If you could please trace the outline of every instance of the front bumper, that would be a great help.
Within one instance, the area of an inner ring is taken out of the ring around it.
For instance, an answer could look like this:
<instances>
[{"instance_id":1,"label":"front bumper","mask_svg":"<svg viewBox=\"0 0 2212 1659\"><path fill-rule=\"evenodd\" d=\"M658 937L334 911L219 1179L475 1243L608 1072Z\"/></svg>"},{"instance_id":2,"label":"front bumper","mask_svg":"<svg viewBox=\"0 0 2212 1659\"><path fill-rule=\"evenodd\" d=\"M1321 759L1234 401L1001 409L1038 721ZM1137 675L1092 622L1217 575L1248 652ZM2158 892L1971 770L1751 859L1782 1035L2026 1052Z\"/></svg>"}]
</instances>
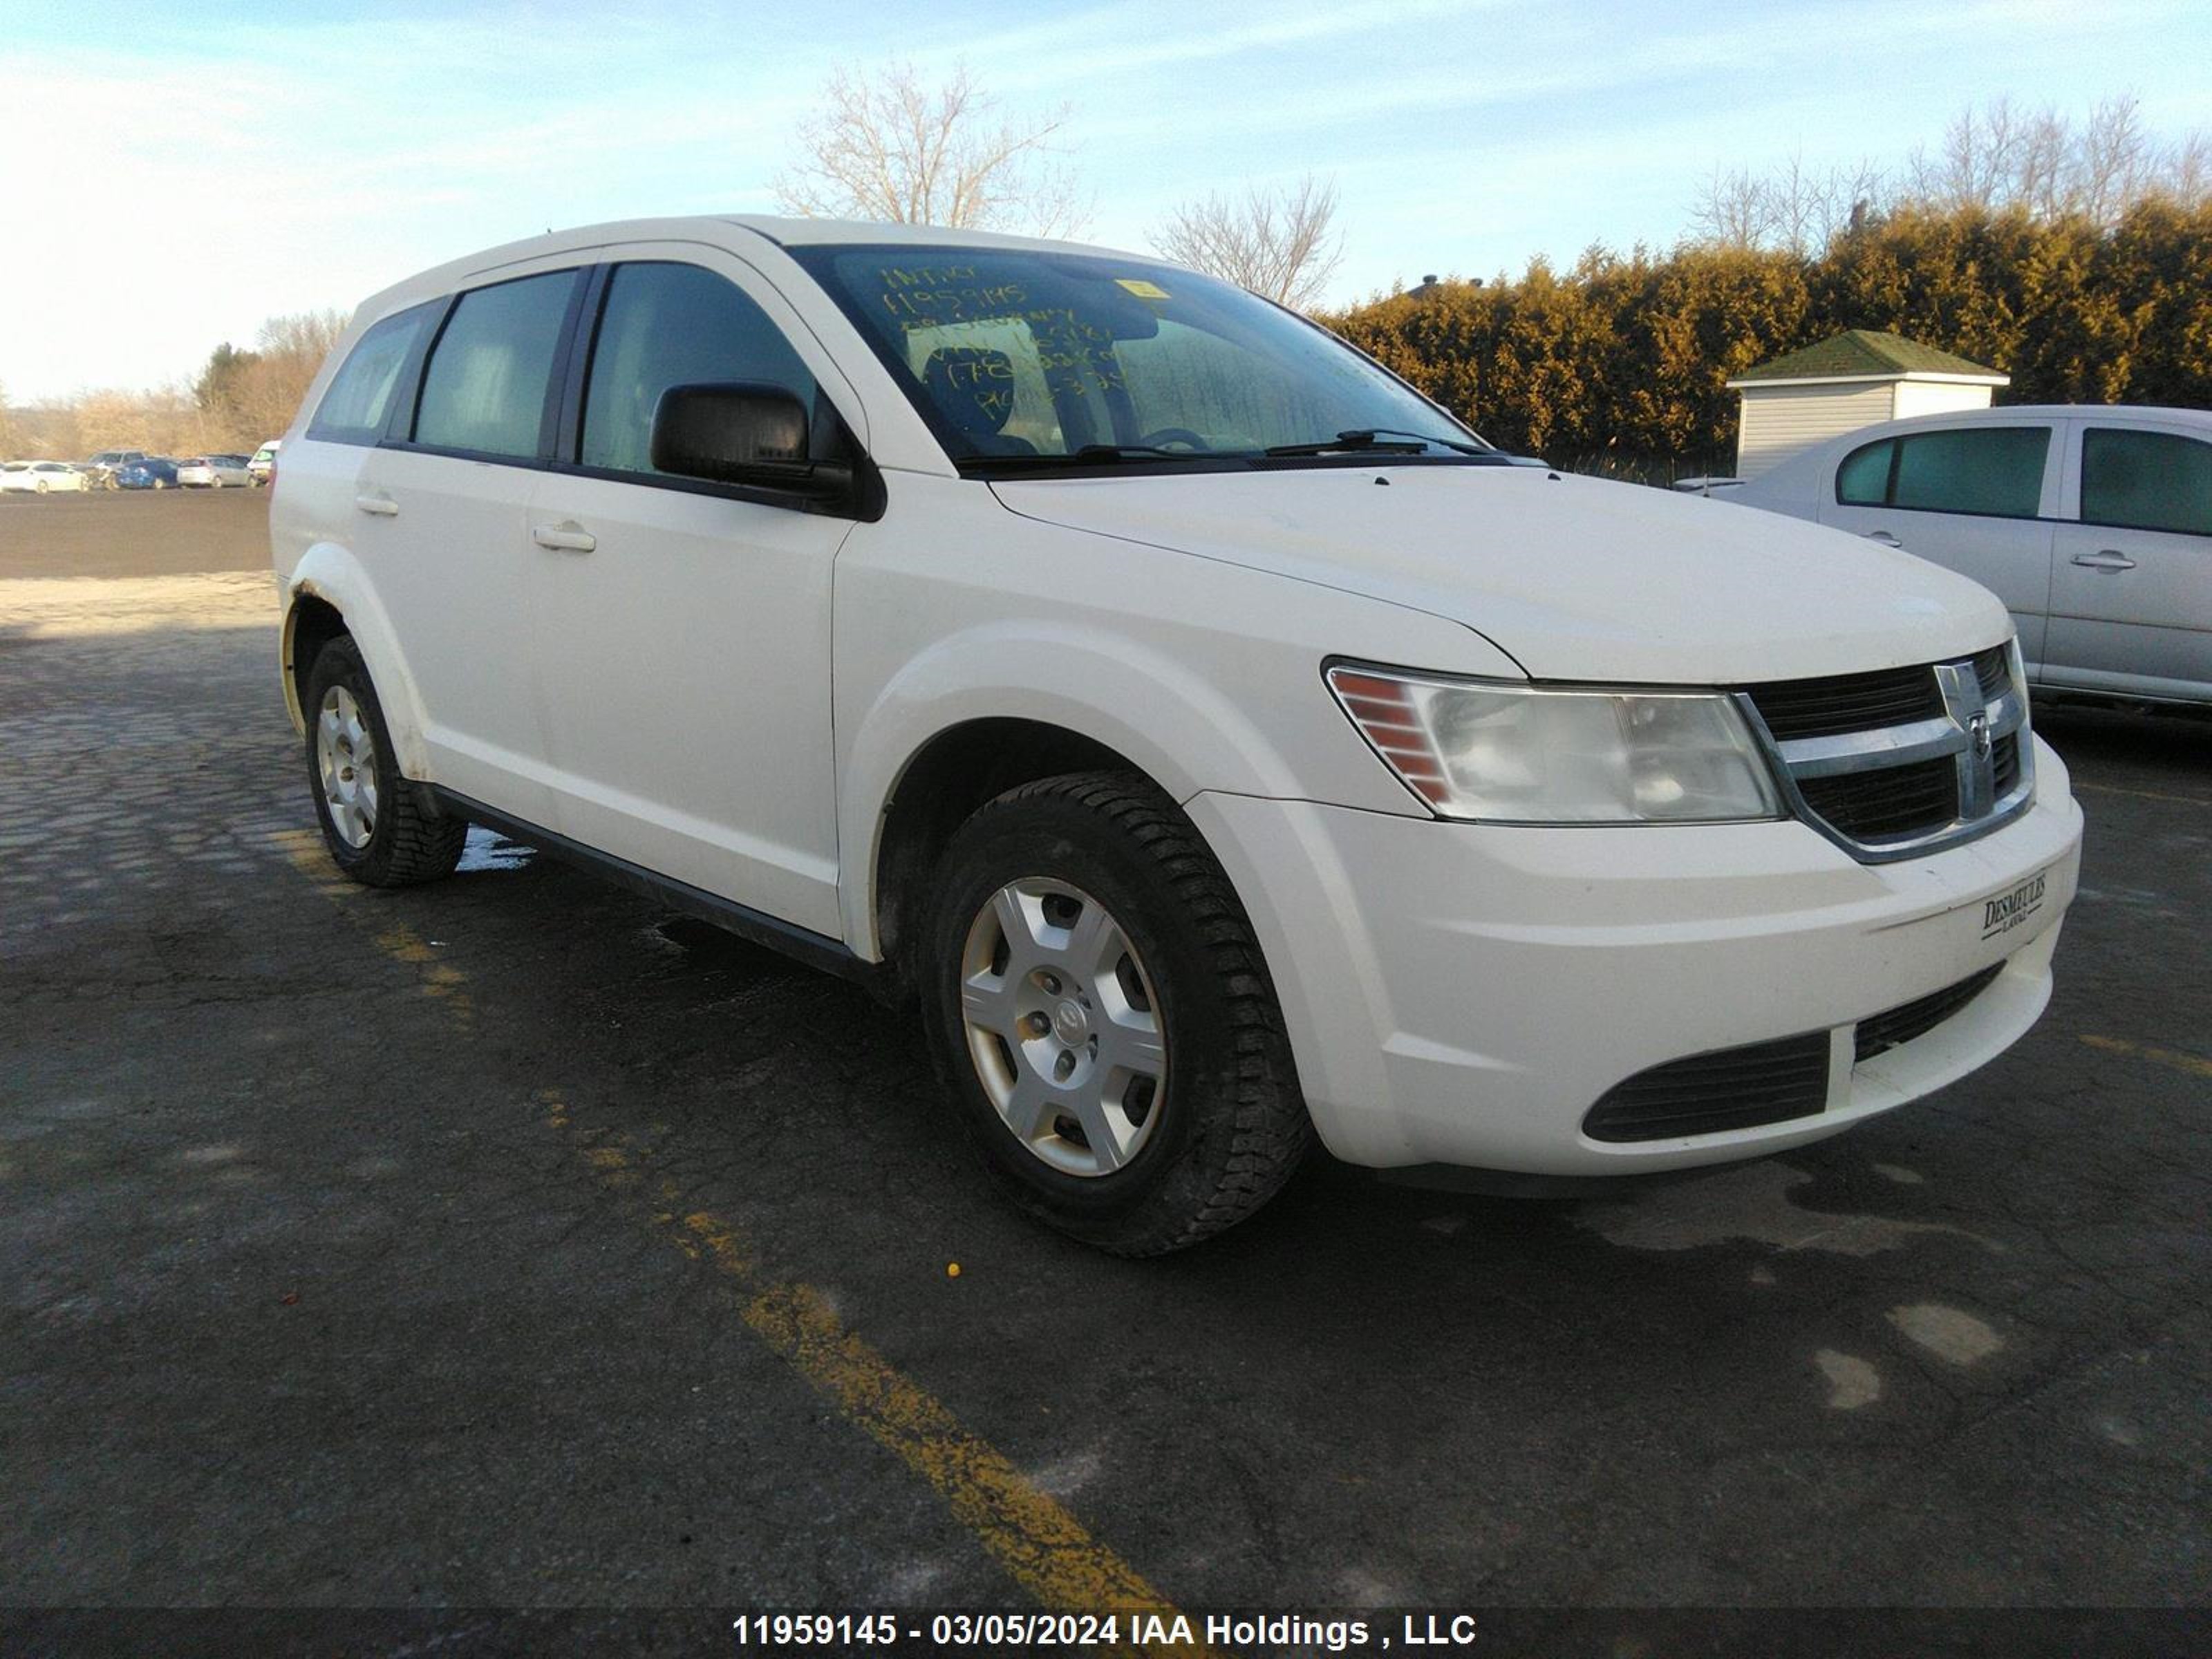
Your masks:
<instances>
[{"instance_id":1,"label":"front bumper","mask_svg":"<svg viewBox=\"0 0 2212 1659\"><path fill-rule=\"evenodd\" d=\"M1346 1161L1384 1167L1433 1162L1554 1176L1641 1172L1755 1156L1819 1139L1950 1083L1992 1059L2027 1030L2049 1000L2051 954L2078 877L2081 823L2062 762L2038 742L2038 801L2025 816L1984 839L1908 861L1863 866L1800 822L1711 826L1527 829L1444 823L1297 802L1201 793L1188 807L1246 902L1274 978L1309 1106L1324 1143ZM1635 1074L1692 1055L1814 1032L1827 1034L1832 1067L1825 1110L1744 1129L1626 1143L1591 1139L1583 1121L1602 1095ZM2002 971L1965 1009L1923 1035L1855 1064L1855 1023L1957 984L1996 963ZM1989 905L2041 872L2040 900L1990 932Z\"/></svg>"}]
</instances>

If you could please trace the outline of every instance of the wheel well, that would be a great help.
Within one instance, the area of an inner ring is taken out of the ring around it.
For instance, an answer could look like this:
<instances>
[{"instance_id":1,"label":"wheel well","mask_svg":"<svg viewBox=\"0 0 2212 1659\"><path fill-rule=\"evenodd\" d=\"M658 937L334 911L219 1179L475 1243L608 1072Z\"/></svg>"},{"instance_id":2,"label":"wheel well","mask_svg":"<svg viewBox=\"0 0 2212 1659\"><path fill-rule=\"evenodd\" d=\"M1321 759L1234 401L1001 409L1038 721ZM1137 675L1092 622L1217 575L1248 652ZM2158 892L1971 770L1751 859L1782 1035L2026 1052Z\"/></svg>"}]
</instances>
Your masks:
<instances>
[{"instance_id":1,"label":"wheel well","mask_svg":"<svg viewBox=\"0 0 2212 1659\"><path fill-rule=\"evenodd\" d=\"M1008 790L1041 778L1091 769L1141 770L1104 744L1059 726L1015 719L990 719L969 722L937 735L907 766L884 809L884 825L876 861L875 900L879 947L885 960L902 963L904 947L913 936L937 860L959 826L978 808Z\"/></svg>"},{"instance_id":2,"label":"wheel well","mask_svg":"<svg viewBox=\"0 0 2212 1659\"><path fill-rule=\"evenodd\" d=\"M325 644L349 633L341 611L326 601L311 594L301 597L293 606L289 637L286 666L303 720L313 719L307 707L307 684L315 659Z\"/></svg>"}]
</instances>

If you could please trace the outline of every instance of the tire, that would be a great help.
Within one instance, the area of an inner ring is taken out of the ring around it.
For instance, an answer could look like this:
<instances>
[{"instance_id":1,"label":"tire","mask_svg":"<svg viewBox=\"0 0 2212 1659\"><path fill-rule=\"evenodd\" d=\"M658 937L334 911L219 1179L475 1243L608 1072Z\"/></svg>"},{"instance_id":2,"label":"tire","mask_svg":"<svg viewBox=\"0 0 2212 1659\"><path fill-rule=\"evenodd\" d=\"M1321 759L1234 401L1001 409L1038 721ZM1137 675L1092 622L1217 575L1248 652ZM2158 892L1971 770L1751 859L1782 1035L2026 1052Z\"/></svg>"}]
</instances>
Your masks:
<instances>
[{"instance_id":1,"label":"tire","mask_svg":"<svg viewBox=\"0 0 2212 1659\"><path fill-rule=\"evenodd\" d=\"M305 754L311 793L327 849L343 873L368 886L398 887L439 879L452 873L462 854L467 821L436 811L424 793L400 775L379 702L357 648L349 636L340 635L324 645L310 671L302 708L307 722ZM354 767L364 736L373 747L367 767Z\"/></svg>"},{"instance_id":2,"label":"tire","mask_svg":"<svg viewBox=\"0 0 2212 1659\"><path fill-rule=\"evenodd\" d=\"M954 1109L988 1166L1024 1209L1061 1231L1119 1255L1146 1256L1189 1246L1249 1216L1274 1195L1304 1158L1313 1136L1267 971L1242 904L1188 818L1146 778L1126 772L1090 772L1024 784L982 806L953 836L935 872L933 905L910 959L932 1050ZM1115 1141L1112 1157L1092 1143Z\"/></svg>"},{"instance_id":3,"label":"tire","mask_svg":"<svg viewBox=\"0 0 2212 1659\"><path fill-rule=\"evenodd\" d=\"M41 495L48 495L50 488L48 481L43 478L35 479L33 485L34 492Z\"/></svg>"}]
</instances>

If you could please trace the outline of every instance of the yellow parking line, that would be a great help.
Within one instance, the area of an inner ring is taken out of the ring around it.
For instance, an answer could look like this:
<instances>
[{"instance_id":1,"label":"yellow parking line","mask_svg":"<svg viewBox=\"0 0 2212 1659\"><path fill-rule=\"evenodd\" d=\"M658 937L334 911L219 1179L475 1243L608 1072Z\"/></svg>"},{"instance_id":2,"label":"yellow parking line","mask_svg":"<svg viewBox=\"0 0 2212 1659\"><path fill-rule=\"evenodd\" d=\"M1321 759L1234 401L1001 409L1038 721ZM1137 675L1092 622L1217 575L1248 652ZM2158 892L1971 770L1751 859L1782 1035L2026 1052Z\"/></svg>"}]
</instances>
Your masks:
<instances>
[{"instance_id":1,"label":"yellow parking line","mask_svg":"<svg viewBox=\"0 0 2212 1659\"><path fill-rule=\"evenodd\" d=\"M1175 1609L1135 1570L1094 1538L1066 1509L1031 1485L1000 1452L963 1427L951 1412L843 1325L818 1290L803 1283L779 1281L761 1271L755 1249L738 1228L713 1211L670 1208L657 1210L652 1218L690 1257L710 1264L738 1291L739 1316L749 1329L857 1425L923 1479L998 1563L1042 1604L1058 1612L1153 1612L1171 1619ZM611 1184L635 1188L644 1178L635 1150L602 1143L587 1147L586 1158ZM549 1126L586 1139L561 1094L548 1090L538 1096ZM682 1200L678 1184L664 1180L659 1198L672 1206Z\"/></svg>"},{"instance_id":2,"label":"yellow parking line","mask_svg":"<svg viewBox=\"0 0 2212 1659\"><path fill-rule=\"evenodd\" d=\"M1087 1531L1071 1511L1030 1482L1003 1454L962 1426L951 1412L843 1325L820 1292L805 1283L780 1281L760 1268L756 1251L737 1226L709 1210L682 1210L682 1187L664 1177L650 1218L690 1257L711 1266L735 1291L744 1326L857 1426L921 1476L992 1558L1045 1607L1060 1613L1155 1613L1173 1625L1177 1609L1130 1565ZM611 1188L629 1193L642 1188L647 1174L635 1147L581 1127L559 1091L544 1090L537 1096L547 1126L576 1144L585 1161ZM378 929L375 943L388 955L423 970L423 987L465 1030L474 1022L464 975L437 962L435 953L413 930L399 923ZM364 891L336 873L316 836L303 831L277 838L285 855L319 890L341 902ZM1206 1652L1196 1643L1127 1647L1130 1650Z\"/></svg>"},{"instance_id":3,"label":"yellow parking line","mask_svg":"<svg viewBox=\"0 0 2212 1659\"><path fill-rule=\"evenodd\" d=\"M2110 794L2212 808L2212 800L2192 797L2084 782L2075 778L2071 786L2075 791Z\"/></svg>"},{"instance_id":4,"label":"yellow parking line","mask_svg":"<svg viewBox=\"0 0 2212 1659\"><path fill-rule=\"evenodd\" d=\"M2079 1040L2086 1045L2106 1052L2137 1058L2196 1077L2212 1079L2212 1060L2184 1052L2154 1046L2142 1045L2122 1039L2085 1034Z\"/></svg>"}]
</instances>

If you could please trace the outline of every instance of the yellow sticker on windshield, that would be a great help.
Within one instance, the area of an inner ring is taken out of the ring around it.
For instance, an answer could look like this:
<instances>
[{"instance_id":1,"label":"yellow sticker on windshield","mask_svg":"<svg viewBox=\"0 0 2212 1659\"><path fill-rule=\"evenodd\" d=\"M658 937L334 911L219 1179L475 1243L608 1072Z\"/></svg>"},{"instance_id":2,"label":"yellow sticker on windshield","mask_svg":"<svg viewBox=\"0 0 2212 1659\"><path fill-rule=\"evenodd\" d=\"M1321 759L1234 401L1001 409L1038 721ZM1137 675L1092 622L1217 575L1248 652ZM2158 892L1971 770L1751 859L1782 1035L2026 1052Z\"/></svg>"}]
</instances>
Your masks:
<instances>
[{"instance_id":1,"label":"yellow sticker on windshield","mask_svg":"<svg viewBox=\"0 0 2212 1659\"><path fill-rule=\"evenodd\" d=\"M1140 299L1166 301L1170 296L1167 292L1151 282L1141 279L1116 279L1117 284Z\"/></svg>"}]
</instances>

